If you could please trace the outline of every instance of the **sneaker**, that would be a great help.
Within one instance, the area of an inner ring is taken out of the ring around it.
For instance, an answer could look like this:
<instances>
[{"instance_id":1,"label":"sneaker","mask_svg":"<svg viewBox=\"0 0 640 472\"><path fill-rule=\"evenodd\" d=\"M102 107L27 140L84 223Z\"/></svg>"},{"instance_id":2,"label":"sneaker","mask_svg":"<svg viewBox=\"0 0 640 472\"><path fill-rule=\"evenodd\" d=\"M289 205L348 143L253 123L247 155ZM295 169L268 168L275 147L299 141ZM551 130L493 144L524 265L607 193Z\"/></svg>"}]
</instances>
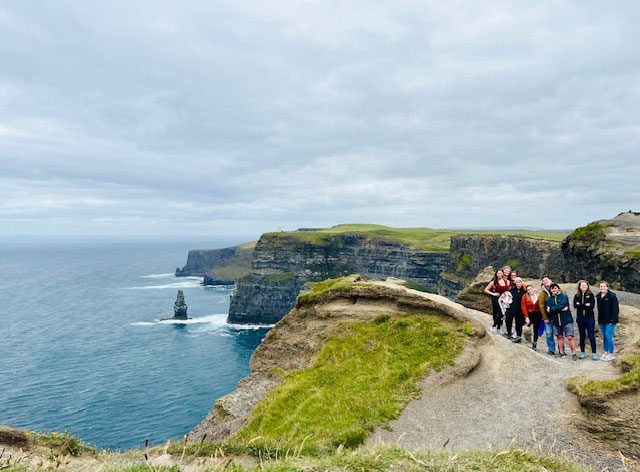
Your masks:
<instances>
[{"instance_id":1,"label":"sneaker","mask_svg":"<svg viewBox=\"0 0 640 472\"><path fill-rule=\"evenodd\" d=\"M511 339L516 339L518 337L516 333L512 333L511 337L513 338Z\"/></svg>"},{"instance_id":2,"label":"sneaker","mask_svg":"<svg viewBox=\"0 0 640 472\"><path fill-rule=\"evenodd\" d=\"M497 332L497 328L494 326L493 325L490 329L490 331L492 334L496 334Z\"/></svg>"},{"instance_id":3,"label":"sneaker","mask_svg":"<svg viewBox=\"0 0 640 472\"><path fill-rule=\"evenodd\" d=\"M548 351L548 355L553 356L554 356L557 354L553 351Z\"/></svg>"},{"instance_id":4,"label":"sneaker","mask_svg":"<svg viewBox=\"0 0 640 472\"><path fill-rule=\"evenodd\" d=\"M593 361L595 361L599 360L599 358L597 354L595 353L593 353L591 357Z\"/></svg>"},{"instance_id":5,"label":"sneaker","mask_svg":"<svg viewBox=\"0 0 640 472\"><path fill-rule=\"evenodd\" d=\"M563 358L567 356L568 355L564 352L560 352L559 355L559 357Z\"/></svg>"},{"instance_id":6,"label":"sneaker","mask_svg":"<svg viewBox=\"0 0 640 472\"><path fill-rule=\"evenodd\" d=\"M610 353L605 353L604 355L600 357L600 360L603 361L608 362L612 360L611 355Z\"/></svg>"},{"instance_id":7,"label":"sneaker","mask_svg":"<svg viewBox=\"0 0 640 472\"><path fill-rule=\"evenodd\" d=\"M612 361L615 360L615 355L612 353L610 353L609 356L608 361Z\"/></svg>"},{"instance_id":8,"label":"sneaker","mask_svg":"<svg viewBox=\"0 0 640 472\"><path fill-rule=\"evenodd\" d=\"M517 336L516 338L512 339L512 342L517 344L521 343L522 339L521 337Z\"/></svg>"},{"instance_id":9,"label":"sneaker","mask_svg":"<svg viewBox=\"0 0 640 472\"><path fill-rule=\"evenodd\" d=\"M578 355L575 353L572 354L572 359L575 361L579 360L578 359Z\"/></svg>"},{"instance_id":10,"label":"sneaker","mask_svg":"<svg viewBox=\"0 0 640 472\"><path fill-rule=\"evenodd\" d=\"M586 357L584 352L581 352L579 356L579 359L585 359L585 357Z\"/></svg>"},{"instance_id":11,"label":"sneaker","mask_svg":"<svg viewBox=\"0 0 640 472\"><path fill-rule=\"evenodd\" d=\"M535 351L537 351L537 343L533 342L531 348Z\"/></svg>"}]
</instances>

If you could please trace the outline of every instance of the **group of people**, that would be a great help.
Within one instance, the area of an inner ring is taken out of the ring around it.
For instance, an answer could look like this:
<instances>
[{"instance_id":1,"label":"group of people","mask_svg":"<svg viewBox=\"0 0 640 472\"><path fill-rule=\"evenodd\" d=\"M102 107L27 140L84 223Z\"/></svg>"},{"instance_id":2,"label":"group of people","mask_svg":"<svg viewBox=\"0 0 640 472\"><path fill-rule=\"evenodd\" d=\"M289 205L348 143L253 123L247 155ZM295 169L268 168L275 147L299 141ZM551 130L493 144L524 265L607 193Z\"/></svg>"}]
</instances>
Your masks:
<instances>
[{"instance_id":1,"label":"group of people","mask_svg":"<svg viewBox=\"0 0 640 472\"><path fill-rule=\"evenodd\" d=\"M530 326L532 330L532 349L537 350L538 337L545 333L548 355L556 355L556 340L559 356L566 357L565 344L566 340L574 360L584 359L587 337L590 344L592 360L613 361L615 348L614 335L619 321L619 304L615 293L609 290L609 284L605 281L599 282L597 296L592 292L587 281L579 280L573 302L579 334L580 353L578 356L574 339L574 320L569 300L558 284L552 282L549 276L543 274L540 292L532 285L526 285L514 269L507 266L495 272L493 279L485 287L484 292L491 297L493 316L492 332L502 334L516 343L522 343L523 326ZM603 339L604 354L600 358L597 354L595 332L596 328L595 309L598 313L597 323ZM506 329L502 331L503 320Z\"/></svg>"}]
</instances>

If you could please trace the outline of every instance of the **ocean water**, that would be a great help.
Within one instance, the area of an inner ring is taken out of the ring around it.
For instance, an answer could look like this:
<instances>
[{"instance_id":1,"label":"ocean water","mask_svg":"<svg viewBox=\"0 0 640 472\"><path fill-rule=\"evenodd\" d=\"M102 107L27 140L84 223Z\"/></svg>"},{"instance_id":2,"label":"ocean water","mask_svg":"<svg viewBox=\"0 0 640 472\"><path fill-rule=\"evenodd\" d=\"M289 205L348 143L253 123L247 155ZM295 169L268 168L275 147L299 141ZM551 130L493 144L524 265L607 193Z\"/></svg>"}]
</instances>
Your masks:
<instances>
[{"instance_id":1,"label":"ocean water","mask_svg":"<svg viewBox=\"0 0 640 472\"><path fill-rule=\"evenodd\" d=\"M231 288L204 288L200 278L174 278L173 271L184 264L188 250L201 247L222 247L241 241L219 239L206 241L166 242L64 242L0 242L0 423L37 431L66 430L101 448L123 449L142 445L145 439L157 443L186 434L205 417L216 399L233 390L238 381L248 373L249 358L266 333L265 328L226 325ZM159 318L173 315L173 305L179 288L184 291L190 320L184 323L158 322Z\"/></svg>"}]
</instances>

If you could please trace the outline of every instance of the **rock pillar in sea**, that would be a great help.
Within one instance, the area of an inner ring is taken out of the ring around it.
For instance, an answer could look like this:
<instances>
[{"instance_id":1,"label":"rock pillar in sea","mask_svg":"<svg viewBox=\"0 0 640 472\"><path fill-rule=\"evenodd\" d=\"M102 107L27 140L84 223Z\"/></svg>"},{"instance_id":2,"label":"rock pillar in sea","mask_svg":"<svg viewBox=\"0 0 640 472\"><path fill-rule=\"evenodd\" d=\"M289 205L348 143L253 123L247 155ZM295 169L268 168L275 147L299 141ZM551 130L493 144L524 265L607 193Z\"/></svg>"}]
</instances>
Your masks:
<instances>
[{"instance_id":1,"label":"rock pillar in sea","mask_svg":"<svg viewBox=\"0 0 640 472\"><path fill-rule=\"evenodd\" d=\"M177 294L177 298L174 307L174 318L181 319L188 319L187 314L187 306L185 302L184 295L182 290L178 290Z\"/></svg>"}]
</instances>

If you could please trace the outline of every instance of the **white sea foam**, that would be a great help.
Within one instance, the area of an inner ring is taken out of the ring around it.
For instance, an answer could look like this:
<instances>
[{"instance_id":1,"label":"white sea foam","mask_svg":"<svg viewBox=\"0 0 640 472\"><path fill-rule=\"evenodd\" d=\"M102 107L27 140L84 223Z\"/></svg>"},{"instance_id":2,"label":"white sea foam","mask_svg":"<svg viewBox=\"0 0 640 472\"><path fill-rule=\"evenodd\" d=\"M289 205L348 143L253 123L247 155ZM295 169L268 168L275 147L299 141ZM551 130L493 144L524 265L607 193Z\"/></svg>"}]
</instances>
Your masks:
<instances>
[{"instance_id":1,"label":"white sea foam","mask_svg":"<svg viewBox=\"0 0 640 472\"><path fill-rule=\"evenodd\" d=\"M185 320L176 320L172 319L159 321L159 323L164 324L199 324L204 323L223 327L226 323L227 314L216 314L200 317L195 317Z\"/></svg>"},{"instance_id":2,"label":"white sea foam","mask_svg":"<svg viewBox=\"0 0 640 472\"><path fill-rule=\"evenodd\" d=\"M149 278L153 279L160 278L175 278L175 273L163 273L159 274L154 274L144 275L138 276L141 278Z\"/></svg>"},{"instance_id":3,"label":"white sea foam","mask_svg":"<svg viewBox=\"0 0 640 472\"><path fill-rule=\"evenodd\" d=\"M259 324L237 324L227 323L226 320L228 315L224 313L199 317L195 317L185 320L176 320L172 319L164 320L154 320L154 322L135 322L131 325L142 326L146 326L156 324L184 324L193 325L200 324L205 325L211 329L206 329L207 331L211 330L215 331L221 329L244 330L253 330L270 328L275 325Z\"/></svg>"},{"instance_id":4,"label":"white sea foam","mask_svg":"<svg viewBox=\"0 0 640 472\"><path fill-rule=\"evenodd\" d=\"M178 279L179 281L170 283L155 285L141 286L127 287L127 289L132 290L147 290L170 289L193 288L201 286L203 278L199 277L182 277Z\"/></svg>"}]
</instances>

